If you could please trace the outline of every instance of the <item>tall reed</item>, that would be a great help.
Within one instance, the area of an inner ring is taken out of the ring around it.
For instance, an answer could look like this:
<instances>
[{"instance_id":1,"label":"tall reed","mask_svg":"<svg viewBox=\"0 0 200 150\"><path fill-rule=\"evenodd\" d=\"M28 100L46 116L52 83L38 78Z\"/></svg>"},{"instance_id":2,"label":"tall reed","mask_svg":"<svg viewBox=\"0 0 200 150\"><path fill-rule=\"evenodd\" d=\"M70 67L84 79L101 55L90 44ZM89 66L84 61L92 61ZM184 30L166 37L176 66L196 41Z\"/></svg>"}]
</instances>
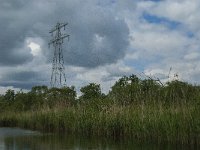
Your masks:
<instances>
[{"instance_id":1,"label":"tall reed","mask_svg":"<svg viewBox=\"0 0 200 150\"><path fill-rule=\"evenodd\" d=\"M143 140L153 139L161 142L165 141L172 142L188 143L192 144L196 143L200 144L200 119L196 119L200 117L200 112L191 106L183 109L182 107L176 107L175 109L169 108L162 106L159 108L154 106L150 106L144 105L143 108L140 106L131 106L127 107L115 105L107 109L99 111L93 109L73 107L68 108L64 109L59 109L41 110L36 112L32 111L24 113L9 113L1 114L0 119L0 126L16 126L24 128L30 128L35 130L39 130L49 132L54 132L83 134L88 136L95 135L99 136L118 137L132 137Z\"/></svg>"}]
</instances>

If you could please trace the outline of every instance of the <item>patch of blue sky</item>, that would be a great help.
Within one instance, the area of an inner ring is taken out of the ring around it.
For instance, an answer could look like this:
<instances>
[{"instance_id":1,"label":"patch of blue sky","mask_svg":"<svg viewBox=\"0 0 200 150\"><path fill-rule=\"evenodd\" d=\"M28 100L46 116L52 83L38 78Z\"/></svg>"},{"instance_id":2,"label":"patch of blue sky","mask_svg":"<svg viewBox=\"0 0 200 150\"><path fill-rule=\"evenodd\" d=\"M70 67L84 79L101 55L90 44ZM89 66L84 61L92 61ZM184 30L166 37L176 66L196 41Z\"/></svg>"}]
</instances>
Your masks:
<instances>
[{"instance_id":1,"label":"patch of blue sky","mask_svg":"<svg viewBox=\"0 0 200 150\"><path fill-rule=\"evenodd\" d=\"M136 60L127 60L129 61L125 61L124 64L130 67L132 67L136 69L137 71L142 72L144 69L148 64L148 62Z\"/></svg>"},{"instance_id":2,"label":"patch of blue sky","mask_svg":"<svg viewBox=\"0 0 200 150\"><path fill-rule=\"evenodd\" d=\"M195 36L193 32L189 31L185 34L190 38L193 38Z\"/></svg>"},{"instance_id":3,"label":"patch of blue sky","mask_svg":"<svg viewBox=\"0 0 200 150\"><path fill-rule=\"evenodd\" d=\"M111 0L111 3L116 3L116 0Z\"/></svg>"},{"instance_id":4,"label":"patch of blue sky","mask_svg":"<svg viewBox=\"0 0 200 150\"><path fill-rule=\"evenodd\" d=\"M148 67L150 63L151 64L158 64L159 61L160 63L163 59L164 58L160 55L158 54L148 59L144 60L145 59L130 60L125 60L124 63L126 65L130 67L131 67L135 68L139 73L140 71L140 73L144 71L144 69Z\"/></svg>"},{"instance_id":5,"label":"patch of blue sky","mask_svg":"<svg viewBox=\"0 0 200 150\"><path fill-rule=\"evenodd\" d=\"M148 1L158 2L163 1L165 0L150 0Z\"/></svg>"},{"instance_id":6,"label":"patch of blue sky","mask_svg":"<svg viewBox=\"0 0 200 150\"><path fill-rule=\"evenodd\" d=\"M110 6L116 3L116 0L112 0L104 1L101 0L97 2L97 6L98 5L103 7Z\"/></svg>"},{"instance_id":7,"label":"patch of blue sky","mask_svg":"<svg viewBox=\"0 0 200 150\"><path fill-rule=\"evenodd\" d=\"M169 19L164 17L160 17L155 15L150 14L146 12L144 12L142 16L142 20L143 19L150 23L157 24L161 24L166 26L167 28L172 29L176 29L180 27L181 25L181 23L176 21L170 20Z\"/></svg>"}]
</instances>

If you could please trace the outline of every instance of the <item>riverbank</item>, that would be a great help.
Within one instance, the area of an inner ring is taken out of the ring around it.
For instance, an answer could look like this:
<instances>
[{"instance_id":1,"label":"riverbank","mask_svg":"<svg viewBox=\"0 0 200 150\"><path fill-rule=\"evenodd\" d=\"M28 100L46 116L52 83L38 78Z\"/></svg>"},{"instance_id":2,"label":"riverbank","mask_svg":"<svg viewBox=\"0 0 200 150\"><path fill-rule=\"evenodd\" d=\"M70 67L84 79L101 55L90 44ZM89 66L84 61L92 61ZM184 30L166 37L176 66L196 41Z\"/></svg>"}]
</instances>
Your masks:
<instances>
[{"instance_id":1,"label":"riverbank","mask_svg":"<svg viewBox=\"0 0 200 150\"><path fill-rule=\"evenodd\" d=\"M51 109L45 109L38 111L31 111L19 113L9 112L4 113L0 115L0 126L12 126L31 129L36 130L48 132L67 133L77 134L91 136L101 136L119 138L129 137L141 140L153 140L159 142L164 142L190 144L200 144L200 111L193 106L183 107L179 107L149 106L145 105L137 106L121 106L113 105L115 106L98 111L92 108L90 110L89 108L75 107Z\"/></svg>"}]
</instances>

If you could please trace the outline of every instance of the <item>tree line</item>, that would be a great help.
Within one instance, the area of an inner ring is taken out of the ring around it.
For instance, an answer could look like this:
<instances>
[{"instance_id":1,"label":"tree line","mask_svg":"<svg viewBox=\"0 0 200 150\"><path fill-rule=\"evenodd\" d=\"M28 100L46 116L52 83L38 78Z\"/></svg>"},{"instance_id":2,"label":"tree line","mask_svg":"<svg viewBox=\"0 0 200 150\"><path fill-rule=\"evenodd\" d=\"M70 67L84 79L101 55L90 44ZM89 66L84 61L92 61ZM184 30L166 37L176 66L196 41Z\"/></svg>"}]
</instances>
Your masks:
<instances>
[{"instance_id":1,"label":"tree line","mask_svg":"<svg viewBox=\"0 0 200 150\"><path fill-rule=\"evenodd\" d=\"M199 106L200 104L200 85L194 85L184 82L176 80L168 82L164 85L157 81L152 79L141 79L134 75L129 76L125 76L121 78L112 86L110 91L106 94L102 93L100 85L101 84L91 83L81 88L80 91L83 94L79 97L77 97L77 93L74 86L69 87L57 88L49 88L46 86L35 86L27 93L22 91L16 92L10 89L6 91L5 95L0 95L0 112L11 111L27 111L31 110L34 111L45 108L64 107L64 108L73 106L77 107L81 107L94 108L100 110L107 108L112 105L120 105L124 106L137 105L160 105L168 107L169 106L178 106L182 105L193 104Z\"/></svg>"}]
</instances>

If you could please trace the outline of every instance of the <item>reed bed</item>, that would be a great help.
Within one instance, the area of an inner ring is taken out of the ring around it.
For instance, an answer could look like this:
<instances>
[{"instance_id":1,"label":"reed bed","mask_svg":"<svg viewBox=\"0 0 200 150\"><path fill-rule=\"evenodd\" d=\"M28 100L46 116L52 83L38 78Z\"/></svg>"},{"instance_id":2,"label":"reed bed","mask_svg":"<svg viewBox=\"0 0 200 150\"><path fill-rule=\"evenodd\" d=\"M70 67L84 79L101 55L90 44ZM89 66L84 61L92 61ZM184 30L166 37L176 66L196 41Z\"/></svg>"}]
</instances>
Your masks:
<instances>
[{"instance_id":1,"label":"reed bed","mask_svg":"<svg viewBox=\"0 0 200 150\"><path fill-rule=\"evenodd\" d=\"M93 136L120 137L133 137L137 139L145 140L154 140L160 142L166 141L167 142L177 142L191 144L200 144L200 119L196 119L200 116L200 111L192 107L182 108L183 107L172 108L149 106L137 107L139 106L131 106L127 107L114 105L108 109L99 111L92 109L75 107L71 107L66 109L45 109L38 111L32 111L24 113L13 113L13 112L1 114L0 119L0 126L15 126L19 127L26 128L48 132L57 132L64 133L81 134L89 136Z\"/></svg>"}]
</instances>

